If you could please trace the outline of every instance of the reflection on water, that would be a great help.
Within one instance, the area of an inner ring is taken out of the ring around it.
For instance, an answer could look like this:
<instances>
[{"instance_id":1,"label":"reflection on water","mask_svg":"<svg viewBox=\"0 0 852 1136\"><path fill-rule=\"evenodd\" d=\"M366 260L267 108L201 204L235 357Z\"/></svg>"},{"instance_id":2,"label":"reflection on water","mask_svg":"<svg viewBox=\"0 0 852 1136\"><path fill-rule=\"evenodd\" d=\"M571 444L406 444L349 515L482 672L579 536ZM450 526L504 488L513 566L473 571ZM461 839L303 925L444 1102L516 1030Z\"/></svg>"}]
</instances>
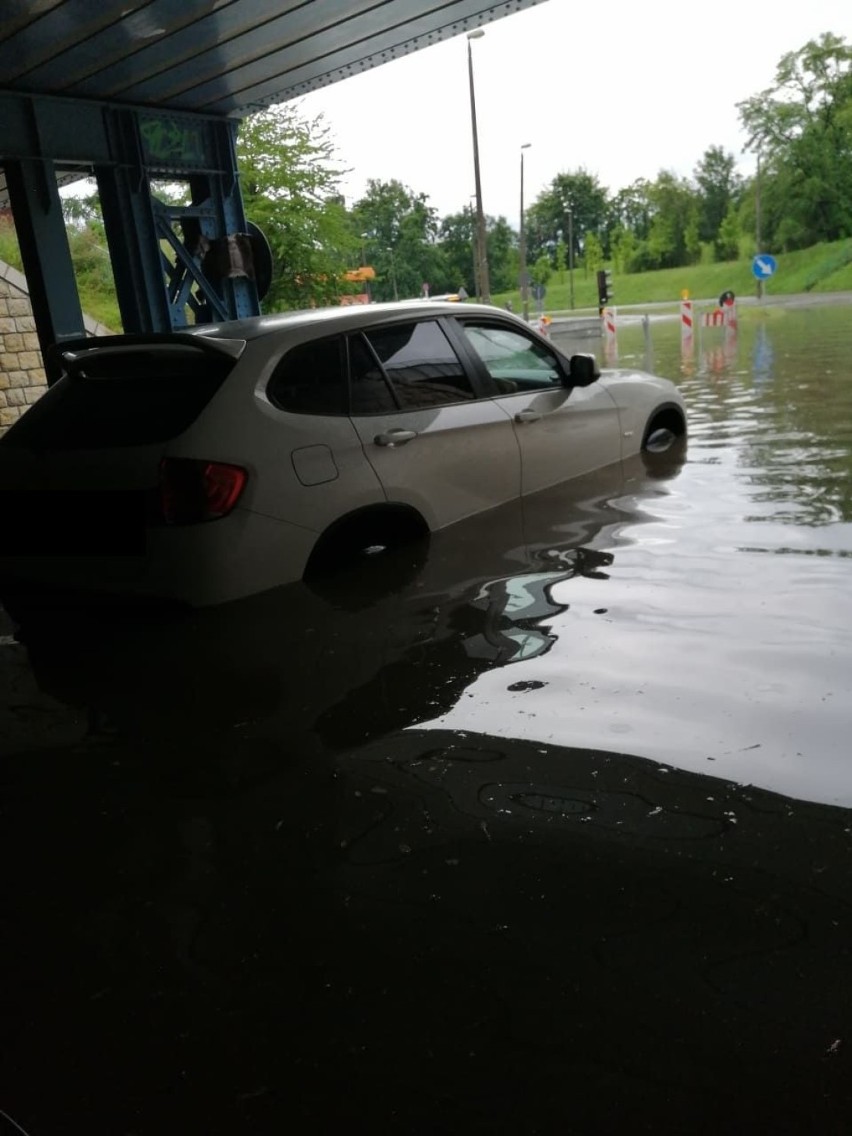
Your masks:
<instances>
[{"instance_id":1,"label":"reflection on water","mask_svg":"<svg viewBox=\"0 0 852 1136\"><path fill-rule=\"evenodd\" d=\"M451 708L472 679L485 670L542 656L555 644L552 622L571 602L554 594L578 579L606 579L615 554L600 546L618 543L617 531L627 522L642 523L642 514L625 496L628 491L653 493L682 466L683 450L619 465L522 503L516 502L415 545L312 584L296 584L234 604L159 619L58 611L48 620L24 621L22 635L40 688L67 704L91 708L93 720L106 719L125 734L180 745L179 739L217 734L223 727L307 739L314 730L325 743L348 746Z\"/></svg>"},{"instance_id":2,"label":"reflection on water","mask_svg":"<svg viewBox=\"0 0 852 1136\"><path fill-rule=\"evenodd\" d=\"M522 696L507 691L499 675L484 676L450 714L435 719L435 725L482 730L491 722L504 735L626 750L809 799L852 804L852 778L843 747L845 708L852 688L852 602L847 562L852 549L852 367L852 309L815 307L804 310L775 309L741 319L736 336L724 329L702 328L686 375L678 321L650 324L655 370L680 383L690 414L689 464L659 497L640 495L621 501L643 514L641 525L628 521L613 533L615 561L606 583L574 582L571 607L554 619L549 631L558 641L547 657L524 664L529 679L546 685ZM644 367L648 350L644 329L637 325L619 331L619 367ZM552 589L555 603L563 598L559 584ZM592 613L605 606L606 616L593 620Z\"/></svg>"}]
</instances>

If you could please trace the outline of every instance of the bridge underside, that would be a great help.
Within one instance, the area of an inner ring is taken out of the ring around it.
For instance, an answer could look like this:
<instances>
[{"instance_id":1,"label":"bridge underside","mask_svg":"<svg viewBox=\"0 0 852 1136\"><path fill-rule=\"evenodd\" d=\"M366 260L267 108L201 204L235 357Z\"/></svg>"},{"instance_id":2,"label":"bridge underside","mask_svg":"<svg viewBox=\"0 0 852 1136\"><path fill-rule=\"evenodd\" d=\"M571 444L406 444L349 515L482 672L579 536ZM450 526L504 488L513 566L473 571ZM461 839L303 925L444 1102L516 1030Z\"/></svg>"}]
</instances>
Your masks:
<instances>
[{"instance_id":1,"label":"bridge underside","mask_svg":"<svg viewBox=\"0 0 852 1136\"><path fill-rule=\"evenodd\" d=\"M196 323L259 313L254 263L260 237L246 224L236 167L235 142L239 119L274 102L290 99L537 3L533 0L350 0L331 18L324 0L186 0L127 0L82 6L72 0L8 0L0 32L0 206L11 205L42 348L85 334L59 196L59 183L90 172L97 182L123 326L129 332L164 331ZM158 180L185 183L187 205L166 206L151 189Z\"/></svg>"}]
</instances>

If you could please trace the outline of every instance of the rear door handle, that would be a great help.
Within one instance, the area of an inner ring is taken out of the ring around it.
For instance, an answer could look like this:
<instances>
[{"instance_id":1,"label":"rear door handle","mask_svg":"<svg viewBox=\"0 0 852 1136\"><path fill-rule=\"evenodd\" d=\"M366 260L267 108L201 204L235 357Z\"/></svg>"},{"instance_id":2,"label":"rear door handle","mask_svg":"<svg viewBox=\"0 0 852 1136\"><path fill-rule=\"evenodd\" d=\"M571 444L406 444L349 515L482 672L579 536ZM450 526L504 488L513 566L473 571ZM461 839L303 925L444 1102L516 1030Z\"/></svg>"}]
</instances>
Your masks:
<instances>
[{"instance_id":1,"label":"rear door handle","mask_svg":"<svg viewBox=\"0 0 852 1136\"><path fill-rule=\"evenodd\" d=\"M542 414L528 409L518 412L514 417L516 422L519 423L533 422L541 419Z\"/></svg>"},{"instance_id":2,"label":"rear door handle","mask_svg":"<svg viewBox=\"0 0 852 1136\"><path fill-rule=\"evenodd\" d=\"M406 443L417 437L417 432L410 430L398 428L376 435L373 442L377 445L392 447Z\"/></svg>"}]
</instances>

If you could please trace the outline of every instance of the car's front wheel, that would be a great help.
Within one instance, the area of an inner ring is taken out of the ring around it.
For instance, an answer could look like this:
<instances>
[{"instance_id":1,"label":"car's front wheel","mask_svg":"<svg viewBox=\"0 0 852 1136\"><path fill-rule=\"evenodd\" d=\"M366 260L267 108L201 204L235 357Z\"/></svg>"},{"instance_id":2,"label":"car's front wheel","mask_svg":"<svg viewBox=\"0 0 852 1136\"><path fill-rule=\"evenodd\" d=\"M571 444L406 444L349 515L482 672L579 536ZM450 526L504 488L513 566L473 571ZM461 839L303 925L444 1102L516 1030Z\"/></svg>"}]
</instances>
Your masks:
<instances>
[{"instance_id":1,"label":"car's front wheel","mask_svg":"<svg viewBox=\"0 0 852 1136\"><path fill-rule=\"evenodd\" d=\"M685 437L686 431L685 421L679 410L668 408L659 412L649 421L643 438L642 451L647 453L656 454L666 453L673 448Z\"/></svg>"}]
</instances>

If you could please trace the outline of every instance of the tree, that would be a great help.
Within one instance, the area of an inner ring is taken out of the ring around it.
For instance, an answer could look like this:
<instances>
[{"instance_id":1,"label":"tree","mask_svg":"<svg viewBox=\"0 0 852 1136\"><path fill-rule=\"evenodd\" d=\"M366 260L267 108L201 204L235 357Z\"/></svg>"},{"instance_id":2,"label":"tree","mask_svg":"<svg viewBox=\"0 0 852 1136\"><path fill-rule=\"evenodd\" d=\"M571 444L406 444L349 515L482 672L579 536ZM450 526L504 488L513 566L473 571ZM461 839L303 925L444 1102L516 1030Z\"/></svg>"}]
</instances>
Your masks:
<instances>
[{"instance_id":1,"label":"tree","mask_svg":"<svg viewBox=\"0 0 852 1136\"><path fill-rule=\"evenodd\" d=\"M698 234L701 241L713 243L717 259L721 259L717 243L721 226L730 209L738 203L742 188L742 180L735 170L735 159L733 154L727 153L720 146L710 146L695 169L694 174L698 189Z\"/></svg>"},{"instance_id":2,"label":"tree","mask_svg":"<svg viewBox=\"0 0 852 1136\"><path fill-rule=\"evenodd\" d=\"M597 236L593 233L586 234L583 251L583 262L586 275L593 273L604 267L604 251L601 243Z\"/></svg>"},{"instance_id":3,"label":"tree","mask_svg":"<svg viewBox=\"0 0 852 1136\"><path fill-rule=\"evenodd\" d=\"M555 264L558 271L560 284L564 283L564 278L567 261L567 247L565 241L560 237L555 249Z\"/></svg>"},{"instance_id":4,"label":"tree","mask_svg":"<svg viewBox=\"0 0 852 1136\"><path fill-rule=\"evenodd\" d=\"M610 247L614 268L621 273L628 273L636 270L635 264L639 243L633 231L627 228L620 227L610 232Z\"/></svg>"},{"instance_id":5,"label":"tree","mask_svg":"<svg viewBox=\"0 0 852 1136\"><path fill-rule=\"evenodd\" d=\"M429 204L425 194L415 192L394 179L388 182L369 179L365 196L353 205L352 217L355 228L363 235L367 245L368 259L378 272L373 294L380 300L392 299L395 293L402 297L419 296L425 282L434 290L445 289L448 270L444 256L437 242L439 226L435 210ZM456 280L450 287L459 286Z\"/></svg>"},{"instance_id":6,"label":"tree","mask_svg":"<svg viewBox=\"0 0 852 1136\"><path fill-rule=\"evenodd\" d=\"M272 285L263 305L269 310L335 302L344 289L342 274L355 258L356 244L337 190L340 173L334 163L333 147L321 118L304 121L288 103L246 118L239 129L237 155L246 215L262 229L270 244L273 260Z\"/></svg>"},{"instance_id":7,"label":"tree","mask_svg":"<svg viewBox=\"0 0 852 1136\"><path fill-rule=\"evenodd\" d=\"M720 226L714 246L717 261L731 261L737 259L739 255L739 243L741 232L741 226L737 210L731 204Z\"/></svg>"},{"instance_id":8,"label":"tree","mask_svg":"<svg viewBox=\"0 0 852 1136\"><path fill-rule=\"evenodd\" d=\"M489 216L486 219L486 236L490 282L493 291L502 291L511 289L517 286L519 265L516 248L516 235L505 217L494 218Z\"/></svg>"},{"instance_id":9,"label":"tree","mask_svg":"<svg viewBox=\"0 0 852 1136\"><path fill-rule=\"evenodd\" d=\"M552 273L552 269L549 257L544 255L536 259L530 271L530 276L532 281L535 285L544 286L550 280Z\"/></svg>"},{"instance_id":10,"label":"tree","mask_svg":"<svg viewBox=\"0 0 852 1136\"><path fill-rule=\"evenodd\" d=\"M761 190L771 197L770 184L776 180L782 183L785 193L783 214L774 218L769 214L763 230L767 247L802 247L820 240L837 240L852 233L852 47L841 38L828 33L783 56L776 69L775 82L768 89L738 104L741 120L749 135L749 147L759 153L762 159Z\"/></svg>"},{"instance_id":11,"label":"tree","mask_svg":"<svg viewBox=\"0 0 852 1136\"><path fill-rule=\"evenodd\" d=\"M649 200L653 212L647 242L648 257L650 262L646 267L661 268L679 267L689 263L696 256L698 201L695 193L687 181L677 178L673 172L662 170L649 190Z\"/></svg>"},{"instance_id":12,"label":"tree","mask_svg":"<svg viewBox=\"0 0 852 1136\"><path fill-rule=\"evenodd\" d=\"M439 231L439 244L443 254L449 283L444 287L435 282L435 292L454 291L463 285L470 296L476 295L476 286L474 268L474 246L476 227L476 219L474 210L468 206L462 212L448 215L441 221Z\"/></svg>"},{"instance_id":13,"label":"tree","mask_svg":"<svg viewBox=\"0 0 852 1136\"><path fill-rule=\"evenodd\" d=\"M592 174L581 168L575 171L556 174L548 188L540 194L527 213L527 226L531 236L529 253L534 257L546 252L551 255L559 240L559 232L566 241L569 232L568 215L571 211L575 260L588 232L603 237L606 229L608 192Z\"/></svg>"},{"instance_id":14,"label":"tree","mask_svg":"<svg viewBox=\"0 0 852 1136\"><path fill-rule=\"evenodd\" d=\"M609 202L607 213L607 229L610 233L620 228L630 231L638 241L648 240L653 209L650 196L651 183L644 179L638 179L630 185L620 190Z\"/></svg>"}]
</instances>

